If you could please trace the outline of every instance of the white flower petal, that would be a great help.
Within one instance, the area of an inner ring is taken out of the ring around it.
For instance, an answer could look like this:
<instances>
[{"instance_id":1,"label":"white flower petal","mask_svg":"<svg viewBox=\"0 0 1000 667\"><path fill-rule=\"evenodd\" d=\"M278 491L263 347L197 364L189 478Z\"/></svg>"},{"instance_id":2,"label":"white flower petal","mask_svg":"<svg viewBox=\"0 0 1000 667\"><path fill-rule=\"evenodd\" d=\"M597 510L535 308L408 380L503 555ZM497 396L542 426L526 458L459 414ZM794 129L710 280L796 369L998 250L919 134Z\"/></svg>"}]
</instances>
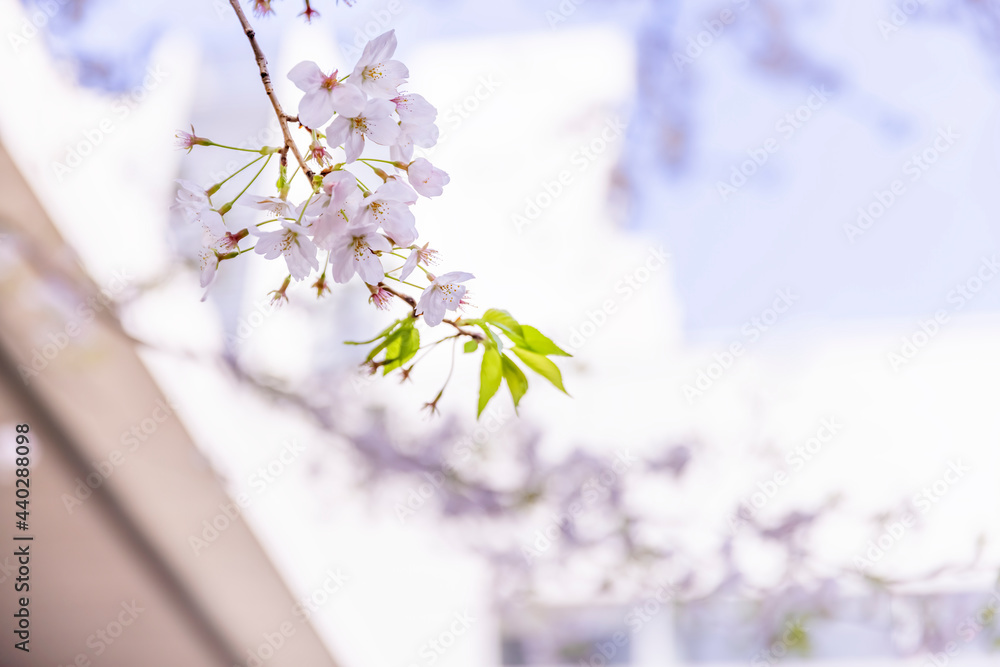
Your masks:
<instances>
[{"instance_id":1,"label":"white flower petal","mask_svg":"<svg viewBox=\"0 0 1000 667\"><path fill-rule=\"evenodd\" d=\"M424 98L420 94L404 93L392 99L396 106L396 110L402 123L421 124L432 124L437 116L437 110Z\"/></svg>"},{"instance_id":2,"label":"white flower petal","mask_svg":"<svg viewBox=\"0 0 1000 667\"><path fill-rule=\"evenodd\" d=\"M473 274L467 272L453 271L436 277L435 282L439 284L446 284L462 282L476 278Z\"/></svg>"},{"instance_id":3,"label":"white flower petal","mask_svg":"<svg viewBox=\"0 0 1000 667\"><path fill-rule=\"evenodd\" d=\"M398 95L398 87L406 82L409 74L406 66L401 62L394 60L384 60L368 66L362 70L359 85L364 92L373 97L382 98L392 98Z\"/></svg>"},{"instance_id":4,"label":"white flower petal","mask_svg":"<svg viewBox=\"0 0 1000 667\"><path fill-rule=\"evenodd\" d=\"M425 321L429 326L435 326L440 325L446 312L445 304L435 293L428 301L424 309L423 313Z\"/></svg>"},{"instance_id":5,"label":"white flower petal","mask_svg":"<svg viewBox=\"0 0 1000 667\"><path fill-rule=\"evenodd\" d=\"M349 282L355 272L355 265L353 259L353 247L346 242L351 238L340 237L339 244L330 256L330 263L331 275L336 283L341 284Z\"/></svg>"},{"instance_id":6,"label":"white flower petal","mask_svg":"<svg viewBox=\"0 0 1000 667\"><path fill-rule=\"evenodd\" d=\"M287 76L299 89L305 92L309 92L315 90L321 86L325 78L324 74L316 63L312 61L304 61L299 63L290 70Z\"/></svg>"},{"instance_id":7,"label":"white flower petal","mask_svg":"<svg viewBox=\"0 0 1000 667\"><path fill-rule=\"evenodd\" d=\"M357 272L365 282L371 285L375 285L384 279L384 269L378 257L369 252L362 259L354 261Z\"/></svg>"},{"instance_id":8,"label":"white flower petal","mask_svg":"<svg viewBox=\"0 0 1000 667\"><path fill-rule=\"evenodd\" d=\"M398 124L389 117L368 119L366 124L367 130L366 135L373 141L382 145L390 145L396 142L400 134L400 129Z\"/></svg>"},{"instance_id":9,"label":"white flower petal","mask_svg":"<svg viewBox=\"0 0 1000 667\"><path fill-rule=\"evenodd\" d=\"M362 154L364 147L364 136L362 132L358 131L351 131L348 135L344 144L344 148L346 156L346 162L350 163L355 161Z\"/></svg>"},{"instance_id":10,"label":"white flower petal","mask_svg":"<svg viewBox=\"0 0 1000 667\"><path fill-rule=\"evenodd\" d=\"M298 113L299 122L310 128L318 128L332 118L335 111L333 98L328 90L321 88L304 95L299 104Z\"/></svg>"},{"instance_id":11,"label":"white flower petal","mask_svg":"<svg viewBox=\"0 0 1000 667\"><path fill-rule=\"evenodd\" d=\"M405 280L415 269L419 259L417 250L413 250L405 261L403 266L401 268L399 279Z\"/></svg>"},{"instance_id":12,"label":"white flower petal","mask_svg":"<svg viewBox=\"0 0 1000 667\"><path fill-rule=\"evenodd\" d=\"M350 83L346 82L337 84L330 93L331 101L334 109L338 114L348 117L355 117L362 113L365 107L367 98L363 92L356 86Z\"/></svg>"},{"instance_id":13,"label":"white flower petal","mask_svg":"<svg viewBox=\"0 0 1000 667\"><path fill-rule=\"evenodd\" d=\"M392 246L385 237L377 233L369 233L365 236L365 240L372 250L386 252L391 251Z\"/></svg>"},{"instance_id":14,"label":"white flower petal","mask_svg":"<svg viewBox=\"0 0 1000 667\"><path fill-rule=\"evenodd\" d=\"M332 148L337 148L345 143L352 129L351 120L344 116L337 116L325 131L326 139L327 144Z\"/></svg>"}]
</instances>

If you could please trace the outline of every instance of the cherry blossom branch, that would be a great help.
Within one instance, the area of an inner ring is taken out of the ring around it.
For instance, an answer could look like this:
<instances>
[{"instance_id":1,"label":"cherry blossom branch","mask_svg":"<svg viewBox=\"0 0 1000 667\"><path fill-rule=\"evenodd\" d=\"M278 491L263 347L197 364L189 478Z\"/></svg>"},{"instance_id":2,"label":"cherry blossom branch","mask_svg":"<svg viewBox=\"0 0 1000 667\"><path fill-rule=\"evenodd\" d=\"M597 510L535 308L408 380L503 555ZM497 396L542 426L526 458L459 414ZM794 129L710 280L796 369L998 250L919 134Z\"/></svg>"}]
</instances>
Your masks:
<instances>
[{"instance_id":1,"label":"cherry blossom branch","mask_svg":"<svg viewBox=\"0 0 1000 667\"><path fill-rule=\"evenodd\" d=\"M478 417L506 379L515 408L528 389L527 378L517 363L536 373L565 393L560 370L548 356L571 356L535 328L520 324L510 313L491 307L477 320L445 319L446 314L467 305L465 282L476 277L464 270L433 275L425 266L435 262L436 250L413 243L420 237L411 208L420 197L439 197L451 178L425 158L413 158L414 146L432 148L438 137L436 108L420 95L399 90L410 76L404 64L392 58L397 45L394 29L369 40L350 74L324 71L314 61L301 61L288 72L288 78L303 91L296 116L285 112L276 96L265 56L239 0L229 0L255 55L264 89L283 133L283 142L256 150L218 143L190 132L177 132L178 146L189 151L195 146L212 146L268 156L260 170L225 204L216 208L211 199L226 181L204 190L198 183L180 181L175 208L205 230L198 255L201 287L210 287L222 263L252 252L271 260L282 257L289 271L280 288L269 293L273 303L287 301L289 286L320 272L312 286L319 298L329 291L327 268L333 269L336 282L346 282L359 275L370 291L369 302L384 310L395 297L407 302L411 314L396 321L369 342L346 341L353 345L374 345L365 361L372 370L384 366L384 374L400 368L405 379L414 366L410 362L421 348L417 320L430 328L445 323L455 331L452 340L467 336L474 341L463 348L467 354L483 348ZM260 230L262 223L237 231L224 216L238 203L266 212L272 221L281 223L278 229ZM275 196L253 195L242 201L276 152L280 163ZM310 180L311 192L301 204L289 200L291 184L300 171ZM353 164L370 169L382 182L374 189L346 166ZM311 141L302 152L291 133L292 121L310 132ZM366 142L389 148L389 160L364 156ZM401 266L386 272L384 254L405 260ZM255 0L257 15L271 14L270 0ZM411 283L405 279L418 268L429 283ZM322 168L334 159L326 148L344 152L343 159L328 169ZM255 245L240 249L240 242L253 233ZM321 250L328 254L324 268L320 271L318 256ZM289 177L290 152L297 164ZM322 137L315 129L331 121ZM508 357L501 336L511 341ZM306 18L317 15L307 2ZM315 172L307 166L307 159L317 164ZM429 405L435 409L443 391ZM418 290L412 297L402 286ZM400 285L387 287L388 280Z\"/></svg>"},{"instance_id":2,"label":"cherry blossom branch","mask_svg":"<svg viewBox=\"0 0 1000 667\"><path fill-rule=\"evenodd\" d=\"M255 33L240 5L239 0L229 0L249 41L259 68L261 79L266 93L272 105L282 131L286 148L290 149L305 175L312 181L314 174L307 166L290 132L288 125L289 119L294 118L284 112L272 86L270 75L267 66L266 58L255 38Z\"/></svg>"}]
</instances>

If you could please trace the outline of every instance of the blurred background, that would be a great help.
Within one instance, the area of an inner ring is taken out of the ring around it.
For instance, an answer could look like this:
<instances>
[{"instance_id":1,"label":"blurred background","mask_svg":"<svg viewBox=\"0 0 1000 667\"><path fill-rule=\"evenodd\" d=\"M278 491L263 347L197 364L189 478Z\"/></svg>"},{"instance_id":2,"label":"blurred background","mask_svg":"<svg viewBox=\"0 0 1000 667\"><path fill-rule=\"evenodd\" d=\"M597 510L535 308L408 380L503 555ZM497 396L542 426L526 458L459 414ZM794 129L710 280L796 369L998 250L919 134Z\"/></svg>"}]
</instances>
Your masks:
<instances>
[{"instance_id":1,"label":"blurred background","mask_svg":"<svg viewBox=\"0 0 1000 667\"><path fill-rule=\"evenodd\" d=\"M393 319L371 307L360 284L339 287L320 301L303 281L279 309L268 296L285 275L269 261L227 262L204 302L198 285L196 232L171 209L178 177L210 186L246 162L222 149L177 150L173 134L188 127L220 143L255 149L281 140L247 41L225 0L0 0L0 493L7 508L0 539L31 534L31 653L14 649L15 547L0 548L3 665L186 665L493 666L744 664L995 664L1000 445L1000 268L993 184L1000 145L1000 4L991 0L810 0L632 1L312 0L320 15L306 24L303 1L274 0L272 16L251 16L284 108L294 111L300 95L284 74L302 59L350 71L368 39L394 28L413 91L437 106L440 142L422 154L452 176L443 196L415 206L422 232L450 269L473 271L471 314L501 306L575 354L562 365L570 398L535 381L518 413L503 395L475 420L478 365L461 354L438 417L421 410L449 373L449 355L428 359L405 385L363 371L364 351L341 342L368 339ZM31 529L15 528L15 424L31 425Z\"/></svg>"}]
</instances>

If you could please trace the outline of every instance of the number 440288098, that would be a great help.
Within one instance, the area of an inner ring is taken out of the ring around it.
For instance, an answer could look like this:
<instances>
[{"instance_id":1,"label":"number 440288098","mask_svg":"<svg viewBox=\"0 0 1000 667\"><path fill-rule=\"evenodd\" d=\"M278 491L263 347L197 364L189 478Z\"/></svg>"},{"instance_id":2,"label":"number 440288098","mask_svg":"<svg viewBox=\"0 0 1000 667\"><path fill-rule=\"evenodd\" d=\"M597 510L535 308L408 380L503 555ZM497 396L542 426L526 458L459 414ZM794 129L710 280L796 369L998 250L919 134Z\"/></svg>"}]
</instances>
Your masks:
<instances>
[{"instance_id":1,"label":"number 440288098","mask_svg":"<svg viewBox=\"0 0 1000 667\"><path fill-rule=\"evenodd\" d=\"M16 425L16 445L15 474L17 478L15 485L16 505L18 509L16 513L17 521L16 526L21 530L27 530L30 477L29 463L30 445L28 434L30 429L27 424Z\"/></svg>"}]
</instances>

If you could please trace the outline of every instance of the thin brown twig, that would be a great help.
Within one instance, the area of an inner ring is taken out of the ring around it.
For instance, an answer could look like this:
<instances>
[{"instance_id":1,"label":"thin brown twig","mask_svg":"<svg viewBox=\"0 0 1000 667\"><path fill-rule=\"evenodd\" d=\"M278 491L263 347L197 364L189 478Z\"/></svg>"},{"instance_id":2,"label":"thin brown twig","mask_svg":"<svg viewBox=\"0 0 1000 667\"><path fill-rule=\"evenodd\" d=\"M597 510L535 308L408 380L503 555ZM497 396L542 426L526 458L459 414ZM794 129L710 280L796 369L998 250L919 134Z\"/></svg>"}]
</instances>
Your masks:
<instances>
[{"instance_id":1,"label":"thin brown twig","mask_svg":"<svg viewBox=\"0 0 1000 667\"><path fill-rule=\"evenodd\" d=\"M307 166L292 137L288 125L289 115L284 112L274 91L268 70L266 58L255 37L255 32L242 9L238 0L229 0L249 41L259 68L261 78L266 94L271 102L283 134L285 145L293 153L303 172L309 179L311 183L314 174Z\"/></svg>"},{"instance_id":2,"label":"thin brown twig","mask_svg":"<svg viewBox=\"0 0 1000 667\"><path fill-rule=\"evenodd\" d=\"M484 340L485 336L473 330L469 330L462 327L456 322L454 320L442 319L443 322L450 325L456 329L460 334L468 336L478 341Z\"/></svg>"},{"instance_id":3,"label":"thin brown twig","mask_svg":"<svg viewBox=\"0 0 1000 667\"><path fill-rule=\"evenodd\" d=\"M384 283L378 283L380 287L391 294L405 301L413 310L413 314L414 318L418 317L416 312L417 306L417 301L411 296L397 290ZM459 332L459 335L464 335L479 341L484 340L484 336L476 331L466 329L457 324L454 320L442 319L443 322L452 326Z\"/></svg>"},{"instance_id":4,"label":"thin brown twig","mask_svg":"<svg viewBox=\"0 0 1000 667\"><path fill-rule=\"evenodd\" d=\"M417 301L411 296L397 290L389 286L383 282L378 284L380 287L391 294L405 301L413 310L414 317L417 317L416 311L417 305Z\"/></svg>"}]
</instances>

